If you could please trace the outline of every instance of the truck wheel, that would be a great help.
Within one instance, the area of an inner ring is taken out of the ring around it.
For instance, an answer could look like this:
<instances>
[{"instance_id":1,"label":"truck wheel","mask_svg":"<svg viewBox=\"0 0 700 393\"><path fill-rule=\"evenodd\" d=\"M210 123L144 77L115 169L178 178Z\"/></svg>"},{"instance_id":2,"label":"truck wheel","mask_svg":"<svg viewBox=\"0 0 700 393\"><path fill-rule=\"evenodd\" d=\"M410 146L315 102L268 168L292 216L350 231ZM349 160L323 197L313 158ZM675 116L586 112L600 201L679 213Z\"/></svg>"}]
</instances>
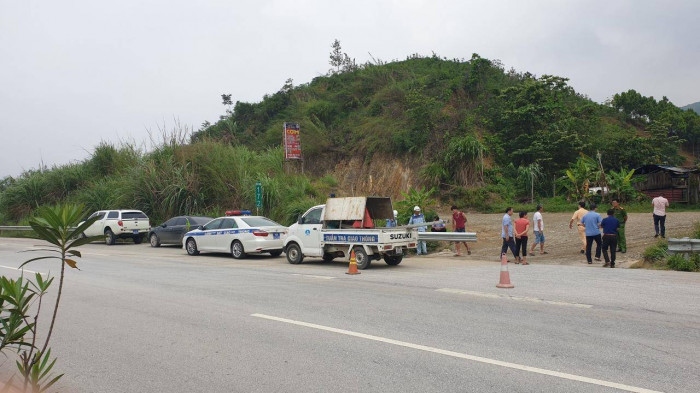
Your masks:
<instances>
[{"instance_id":1,"label":"truck wheel","mask_svg":"<svg viewBox=\"0 0 700 393\"><path fill-rule=\"evenodd\" d=\"M199 252L197 248L196 242L193 238L189 238L186 242L186 250L189 255L194 256L199 254Z\"/></svg>"},{"instance_id":2,"label":"truck wheel","mask_svg":"<svg viewBox=\"0 0 700 393\"><path fill-rule=\"evenodd\" d=\"M324 253L323 257L322 257L324 262L332 262L336 255L328 253Z\"/></svg>"},{"instance_id":3,"label":"truck wheel","mask_svg":"<svg viewBox=\"0 0 700 393\"><path fill-rule=\"evenodd\" d=\"M133 240L135 244L141 244L143 241L143 235L141 234L138 235L133 237Z\"/></svg>"},{"instance_id":4,"label":"truck wheel","mask_svg":"<svg viewBox=\"0 0 700 393\"><path fill-rule=\"evenodd\" d=\"M302 263L303 259L303 255L299 246L295 243L292 243L287 246L286 251L286 258L290 264L298 264Z\"/></svg>"},{"instance_id":5,"label":"truck wheel","mask_svg":"<svg viewBox=\"0 0 700 393\"><path fill-rule=\"evenodd\" d=\"M105 238L105 243L108 245L114 245L116 241L116 238L113 232L109 228L104 231Z\"/></svg>"},{"instance_id":6,"label":"truck wheel","mask_svg":"<svg viewBox=\"0 0 700 393\"><path fill-rule=\"evenodd\" d=\"M356 247L354 250L358 269L362 270L368 268L370 265L371 261L369 257L365 251L364 248L360 247Z\"/></svg>"},{"instance_id":7,"label":"truck wheel","mask_svg":"<svg viewBox=\"0 0 700 393\"><path fill-rule=\"evenodd\" d=\"M157 235L158 234L152 233L150 236L150 245L153 247L158 247L161 245L160 240Z\"/></svg>"},{"instance_id":8,"label":"truck wheel","mask_svg":"<svg viewBox=\"0 0 700 393\"><path fill-rule=\"evenodd\" d=\"M232 243L231 248L231 253L234 259L243 259L246 255L244 251L244 248L241 242L237 240L236 240Z\"/></svg>"},{"instance_id":9,"label":"truck wheel","mask_svg":"<svg viewBox=\"0 0 700 393\"><path fill-rule=\"evenodd\" d=\"M393 266L396 265L400 264L403 258L403 256L401 255L397 256L393 256L385 255L383 258L387 265Z\"/></svg>"}]
</instances>

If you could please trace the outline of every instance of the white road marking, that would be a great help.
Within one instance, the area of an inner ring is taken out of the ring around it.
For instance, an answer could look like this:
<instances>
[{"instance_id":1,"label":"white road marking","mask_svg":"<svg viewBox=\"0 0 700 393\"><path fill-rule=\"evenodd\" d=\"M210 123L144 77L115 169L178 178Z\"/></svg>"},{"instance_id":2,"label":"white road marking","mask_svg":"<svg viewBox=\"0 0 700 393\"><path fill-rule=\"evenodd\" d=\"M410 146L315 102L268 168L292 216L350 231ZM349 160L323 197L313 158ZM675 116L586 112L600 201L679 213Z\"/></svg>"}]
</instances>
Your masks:
<instances>
[{"instance_id":1,"label":"white road marking","mask_svg":"<svg viewBox=\"0 0 700 393\"><path fill-rule=\"evenodd\" d=\"M521 297L517 296L503 295L481 292L472 291L448 288L442 288L435 291L442 292L460 294L483 297L506 299L518 301L525 301L539 303L562 306L585 308L592 308L593 305L578 303L573 303L541 299L532 297Z\"/></svg>"},{"instance_id":2,"label":"white road marking","mask_svg":"<svg viewBox=\"0 0 700 393\"><path fill-rule=\"evenodd\" d=\"M291 275L296 276L298 276L310 278L325 279L333 279L336 277L328 276L314 275L310 275L294 273Z\"/></svg>"},{"instance_id":3,"label":"white road marking","mask_svg":"<svg viewBox=\"0 0 700 393\"><path fill-rule=\"evenodd\" d=\"M660 393L660 392L643 388L592 378L565 373L534 367L507 362L461 353L392 339L341 329L295 320L255 313L250 316L306 327L345 335L404 347L473 361L503 367L571 380L633 392L644 393Z\"/></svg>"},{"instance_id":4,"label":"white road marking","mask_svg":"<svg viewBox=\"0 0 700 393\"><path fill-rule=\"evenodd\" d=\"M37 272L30 270L26 269L8 266L0 265L0 268L4 268L14 270L22 271L34 274L38 273ZM43 274L45 273L40 273Z\"/></svg>"}]
</instances>

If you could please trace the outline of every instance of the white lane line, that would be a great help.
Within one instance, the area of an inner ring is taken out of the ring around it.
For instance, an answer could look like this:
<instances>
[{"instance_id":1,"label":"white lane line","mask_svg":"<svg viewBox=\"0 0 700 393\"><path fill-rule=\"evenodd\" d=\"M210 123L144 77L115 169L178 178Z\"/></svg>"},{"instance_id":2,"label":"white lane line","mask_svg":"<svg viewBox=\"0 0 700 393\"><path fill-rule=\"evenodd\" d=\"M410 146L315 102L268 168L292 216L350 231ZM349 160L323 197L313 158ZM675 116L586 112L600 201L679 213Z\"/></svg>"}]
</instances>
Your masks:
<instances>
[{"instance_id":1,"label":"white lane line","mask_svg":"<svg viewBox=\"0 0 700 393\"><path fill-rule=\"evenodd\" d=\"M362 333L315 324L262 314L256 313L250 316L326 331L399 346L424 351L487 364L519 370L581 382L623 390L631 392L646 393L660 393L660 392L643 388L592 378L565 373L534 367L507 362L436 348Z\"/></svg>"},{"instance_id":2,"label":"white lane line","mask_svg":"<svg viewBox=\"0 0 700 393\"><path fill-rule=\"evenodd\" d=\"M34 274L38 273L36 272L31 270L25 269L22 268L22 269L15 267L0 265L0 268L4 268L13 270L22 271ZM40 273L43 274L45 273Z\"/></svg>"},{"instance_id":3,"label":"white lane line","mask_svg":"<svg viewBox=\"0 0 700 393\"><path fill-rule=\"evenodd\" d=\"M291 275L295 276L299 276L308 278L325 279L334 279L335 277L330 276L312 275L302 274L294 273Z\"/></svg>"},{"instance_id":4,"label":"white lane line","mask_svg":"<svg viewBox=\"0 0 700 393\"><path fill-rule=\"evenodd\" d=\"M513 300L518 301L524 301L547 304L553 305L583 308L592 308L593 305L578 303L573 303L541 299L532 297L521 297L517 296L503 295L488 293L457 289L447 288L443 288L435 290L441 292L467 295L491 298L496 298Z\"/></svg>"}]
</instances>

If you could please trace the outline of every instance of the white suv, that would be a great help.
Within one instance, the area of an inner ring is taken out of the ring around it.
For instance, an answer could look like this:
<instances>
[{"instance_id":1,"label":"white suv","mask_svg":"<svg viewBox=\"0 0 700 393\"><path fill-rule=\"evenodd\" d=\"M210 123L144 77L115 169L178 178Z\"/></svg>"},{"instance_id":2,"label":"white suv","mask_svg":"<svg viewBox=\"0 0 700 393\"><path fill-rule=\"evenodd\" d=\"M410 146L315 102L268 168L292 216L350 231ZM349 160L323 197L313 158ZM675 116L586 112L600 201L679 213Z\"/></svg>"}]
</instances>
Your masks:
<instances>
[{"instance_id":1,"label":"white suv","mask_svg":"<svg viewBox=\"0 0 700 393\"><path fill-rule=\"evenodd\" d=\"M132 238L135 244L140 244L147 235L150 229L150 224L149 219L146 214L138 210L99 210L88 217L91 218L96 216L99 218L82 233L85 237L100 236L104 236L106 245L111 245L115 244L117 238Z\"/></svg>"}]
</instances>

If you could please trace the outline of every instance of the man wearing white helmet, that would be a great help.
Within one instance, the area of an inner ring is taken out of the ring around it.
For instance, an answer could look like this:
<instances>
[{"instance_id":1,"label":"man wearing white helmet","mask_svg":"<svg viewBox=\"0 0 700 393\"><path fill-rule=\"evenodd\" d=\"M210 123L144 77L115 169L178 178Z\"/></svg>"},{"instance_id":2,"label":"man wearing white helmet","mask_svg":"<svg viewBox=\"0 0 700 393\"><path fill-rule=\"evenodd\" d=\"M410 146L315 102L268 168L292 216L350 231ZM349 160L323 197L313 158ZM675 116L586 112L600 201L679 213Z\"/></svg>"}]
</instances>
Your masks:
<instances>
[{"instance_id":1,"label":"man wearing white helmet","mask_svg":"<svg viewBox=\"0 0 700 393\"><path fill-rule=\"evenodd\" d=\"M409 220L408 224L419 224L426 223L424 215L422 214L419 206L415 206L413 210L413 214ZM427 256L427 246L425 241L417 241L417 255L426 254ZM420 226L416 228L418 232L426 232L426 226Z\"/></svg>"},{"instance_id":2,"label":"man wearing white helmet","mask_svg":"<svg viewBox=\"0 0 700 393\"><path fill-rule=\"evenodd\" d=\"M386 227L396 227L397 225L397 220L398 212L395 210L393 210L393 219L387 219L386 222Z\"/></svg>"}]
</instances>

